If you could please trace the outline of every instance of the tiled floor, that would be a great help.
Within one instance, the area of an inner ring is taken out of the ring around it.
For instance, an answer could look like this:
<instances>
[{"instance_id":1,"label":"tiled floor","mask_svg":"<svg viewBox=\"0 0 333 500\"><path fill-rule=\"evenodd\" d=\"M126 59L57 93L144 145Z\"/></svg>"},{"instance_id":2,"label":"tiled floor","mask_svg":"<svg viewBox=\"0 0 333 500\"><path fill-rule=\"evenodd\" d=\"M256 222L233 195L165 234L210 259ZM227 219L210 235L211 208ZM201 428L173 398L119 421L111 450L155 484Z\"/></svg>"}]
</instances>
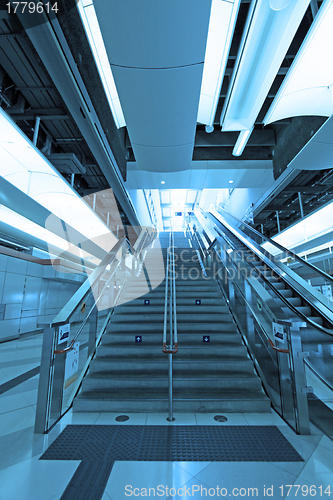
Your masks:
<instances>
[{"instance_id":1,"label":"tiled floor","mask_svg":"<svg viewBox=\"0 0 333 500\"><path fill-rule=\"evenodd\" d=\"M174 423L168 423L164 414L131 414L128 421L120 423L115 421L116 414L74 414L70 411L52 430L47 436L33 434L38 381L38 375L0 395L0 500L59 500L80 462L38 460L41 455L68 424L115 425L262 425L276 425L306 461L289 463L233 462L115 462L102 500L123 500L127 498L159 498L163 499L239 497L265 499L294 498L299 484L298 498L331 498L326 489L329 484L333 493L333 443L313 426L311 436L298 436L273 412L268 415L246 413L240 414L227 414L228 421L224 423L215 422L213 414L178 414ZM28 370L38 365L36 361L40 355L40 345L37 338L27 338L25 356L15 357L15 345L10 343L0 345L0 364L11 359L11 365L5 367L6 373L1 375L1 384L23 373L22 367ZM292 485L289 495L287 485Z\"/></svg>"}]
</instances>

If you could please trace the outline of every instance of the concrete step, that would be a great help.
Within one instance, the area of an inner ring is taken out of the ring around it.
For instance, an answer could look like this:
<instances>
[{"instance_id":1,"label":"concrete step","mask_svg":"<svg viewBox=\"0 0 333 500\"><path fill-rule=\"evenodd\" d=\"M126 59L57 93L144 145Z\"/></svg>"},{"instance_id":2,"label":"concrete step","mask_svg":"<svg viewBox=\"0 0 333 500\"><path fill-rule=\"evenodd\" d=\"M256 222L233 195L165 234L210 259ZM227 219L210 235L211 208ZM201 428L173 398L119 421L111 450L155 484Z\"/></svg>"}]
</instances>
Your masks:
<instances>
[{"instance_id":1,"label":"concrete step","mask_svg":"<svg viewBox=\"0 0 333 500\"><path fill-rule=\"evenodd\" d=\"M131 305L129 304L117 306L115 309L114 315L134 315L149 314L151 315L160 314L164 315L164 303L160 305L151 304L145 305L143 300L141 305ZM214 314L218 313L229 314L229 310L227 305L219 305L221 306L201 304L196 306L194 299L190 304L182 305L177 303L176 309L177 315L182 314Z\"/></svg>"},{"instance_id":2,"label":"concrete step","mask_svg":"<svg viewBox=\"0 0 333 500\"><path fill-rule=\"evenodd\" d=\"M139 376L138 369L140 369L140 374L149 376L153 378L161 373L164 377L168 370L168 359L166 354L163 359L155 360L148 359L146 360L142 359L139 361L125 360L96 358L89 368L89 377L98 374L103 374L111 379L118 378L119 375L135 377ZM228 359L213 361L206 367L204 373L201 369L200 372L210 376L219 377L228 376L251 377L254 375L253 363L248 358L236 367L234 359ZM185 376L188 377L193 375L198 376L198 368L202 369L203 361L199 362L186 359L173 362L173 372L175 377Z\"/></svg>"},{"instance_id":3,"label":"concrete step","mask_svg":"<svg viewBox=\"0 0 333 500\"><path fill-rule=\"evenodd\" d=\"M134 343L135 337L135 333L131 331L109 331L102 337L102 345L111 344L109 345L117 344L126 346ZM219 344L237 344L241 343L241 338L235 327L231 326L230 329L219 333L215 332L210 332L210 345ZM203 335L197 334L199 333L194 334L191 332L180 332L178 336L178 342L182 347L196 345L208 344L203 341ZM160 346L162 339L161 332L147 332L143 338L144 342L153 345Z\"/></svg>"},{"instance_id":4,"label":"concrete step","mask_svg":"<svg viewBox=\"0 0 333 500\"><path fill-rule=\"evenodd\" d=\"M214 375L208 375L204 376L179 374L180 375L174 375L173 382L174 393L193 389L200 390L210 390L213 384L214 389L229 390L231 386L237 390L260 391L262 387L259 380L253 373L253 377L224 374L222 378ZM132 377L126 374L121 374L113 379L112 389L122 389L125 391L136 389L154 389L158 392L161 388L168 389L168 381L167 370L165 373L155 374L140 374L135 377ZM108 390L110 386L109 374L101 373L95 373L89 377L86 377L83 382L83 392L97 390Z\"/></svg>"},{"instance_id":5,"label":"concrete step","mask_svg":"<svg viewBox=\"0 0 333 500\"><path fill-rule=\"evenodd\" d=\"M209 359L221 361L226 358L234 357L234 359L240 359L242 356L246 358L247 354L246 346L242 345L223 345L219 344L210 346L210 343L204 343L199 346L195 344L191 347L179 346L176 362L186 359L196 360L200 359L205 360ZM115 358L119 359L130 358L134 361L139 358L150 359L154 357L162 358L166 355L162 352L162 340L160 346L145 344L144 341L142 343L129 345L124 348L124 345L118 345L102 344L97 352L96 359Z\"/></svg>"},{"instance_id":6,"label":"concrete step","mask_svg":"<svg viewBox=\"0 0 333 500\"><path fill-rule=\"evenodd\" d=\"M222 323L199 323L195 322L191 323L178 323L177 329L179 334L183 332L188 333L210 334L211 332L218 333L236 331L236 326L230 317L229 321ZM112 323L108 325L107 332L124 332L136 334L140 334L152 332L163 332L164 321L163 318L160 322L150 323L136 323L134 322L130 324L126 323Z\"/></svg>"},{"instance_id":7,"label":"concrete step","mask_svg":"<svg viewBox=\"0 0 333 500\"><path fill-rule=\"evenodd\" d=\"M204 323L208 322L213 323L223 323L227 322L228 323L232 321L232 319L229 313L221 313L220 311L216 311L213 313L206 314L196 310L196 313L188 314L177 310L177 324L198 322ZM148 307L147 306L145 311L138 314L114 314L112 317L112 323L122 323L126 324L135 323L156 323L163 322L164 318L163 314L154 313L154 312L147 311Z\"/></svg>"},{"instance_id":8,"label":"concrete step","mask_svg":"<svg viewBox=\"0 0 333 500\"><path fill-rule=\"evenodd\" d=\"M208 396L207 391L186 391L186 394L179 394L175 390L173 404L174 412L216 412L220 413L225 412L255 412L259 413L270 412L270 400L261 392L215 390L217 391L210 391ZM73 410L81 412L117 412L121 413L132 412L141 412L145 413L150 412L168 412L168 396L166 388L157 392L154 390L150 391L142 390L127 391L125 395L123 391L87 391L74 400Z\"/></svg>"}]
</instances>

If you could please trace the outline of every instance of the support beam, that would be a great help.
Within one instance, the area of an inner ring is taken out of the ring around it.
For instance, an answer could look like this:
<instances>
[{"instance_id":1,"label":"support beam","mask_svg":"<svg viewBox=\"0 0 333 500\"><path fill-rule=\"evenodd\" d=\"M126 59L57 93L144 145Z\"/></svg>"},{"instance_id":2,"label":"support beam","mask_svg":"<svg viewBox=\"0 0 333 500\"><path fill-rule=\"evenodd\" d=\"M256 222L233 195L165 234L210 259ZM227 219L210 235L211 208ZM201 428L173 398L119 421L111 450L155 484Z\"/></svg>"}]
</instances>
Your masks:
<instances>
[{"instance_id":1,"label":"support beam","mask_svg":"<svg viewBox=\"0 0 333 500\"><path fill-rule=\"evenodd\" d=\"M280 224L279 213L280 212L276 211L276 216L277 222L278 232L279 234L281 230L280 228Z\"/></svg>"},{"instance_id":2,"label":"support beam","mask_svg":"<svg viewBox=\"0 0 333 500\"><path fill-rule=\"evenodd\" d=\"M333 191L333 186L326 186L322 185L320 186L288 186L284 188L283 192L297 193L299 192L305 194L313 194L320 193L328 191Z\"/></svg>"},{"instance_id":3,"label":"support beam","mask_svg":"<svg viewBox=\"0 0 333 500\"><path fill-rule=\"evenodd\" d=\"M264 212L272 212L276 211L281 212L279 211L292 212L300 210L297 208L299 207L294 207L288 206L290 207L286 207L279 205L271 205L266 207L261 211Z\"/></svg>"},{"instance_id":4,"label":"support beam","mask_svg":"<svg viewBox=\"0 0 333 500\"><path fill-rule=\"evenodd\" d=\"M203 130L197 130L195 138L195 147L234 147L239 134L238 132L222 132L219 130L214 130L212 133L208 134ZM247 144L247 147L251 147L275 146L276 142L275 138L275 134L273 130L254 130ZM126 147L131 149L131 144L128 135L126 135Z\"/></svg>"},{"instance_id":5,"label":"support beam","mask_svg":"<svg viewBox=\"0 0 333 500\"><path fill-rule=\"evenodd\" d=\"M299 205L300 205L301 218L304 218L304 213L302 200L302 196L300 192L298 192Z\"/></svg>"}]
</instances>

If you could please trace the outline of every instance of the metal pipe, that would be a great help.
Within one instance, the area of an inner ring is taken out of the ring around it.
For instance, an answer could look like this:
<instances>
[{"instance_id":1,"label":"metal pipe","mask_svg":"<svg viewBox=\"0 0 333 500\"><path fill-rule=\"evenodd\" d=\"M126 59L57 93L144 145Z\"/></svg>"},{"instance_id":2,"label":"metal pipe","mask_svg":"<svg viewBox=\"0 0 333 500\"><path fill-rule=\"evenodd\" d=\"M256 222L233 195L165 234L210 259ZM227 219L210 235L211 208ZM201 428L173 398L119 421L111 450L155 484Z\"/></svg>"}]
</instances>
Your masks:
<instances>
[{"instance_id":1,"label":"metal pipe","mask_svg":"<svg viewBox=\"0 0 333 500\"><path fill-rule=\"evenodd\" d=\"M167 419L169 421L174 421L175 419L173 416L173 372L172 374L173 366L173 354L168 354L169 360L169 415Z\"/></svg>"},{"instance_id":2,"label":"metal pipe","mask_svg":"<svg viewBox=\"0 0 333 500\"><path fill-rule=\"evenodd\" d=\"M33 143L36 147L37 145L38 136L40 124L40 117L38 116L36 116L35 120L35 124L33 138Z\"/></svg>"},{"instance_id":3,"label":"metal pipe","mask_svg":"<svg viewBox=\"0 0 333 500\"><path fill-rule=\"evenodd\" d=\"M169 255L170 241L171 235L170 233L169 242L169 246L167 252L167 261L165 277L166 275L165 295L164 315L164 319L163 340L163 349L167 348L166 347L166 341L167 321L167 317L168 297L168 285L169 265Z\"/></svg>"},{"instance_id":4,"label":"metal pipe","mask_svg":"<svg viewBox=\"0 0 333 500\"><path fill-rule=\"evenodd\" d=\"M173 305L174 325L174 344L176 348L178 343L177 332L177 322L176 303L176 278L175 261L174 250L173 253Z\"/></svg>"},{"instance_id":5,"label":"metal pipe","mask_svg":"<svg viewBox=\"0 0 333 500\"><path fill-rule=\"evenodd\" d=\"M304 211L303 207L302 198L301 192L298 192L298 196L300 208L301 218L304 218Z\"/></svg>"},{"instance_id":6,"label":"metal pipe","mask_svg":"<svg viewBox=\"0 0 333 500\"><path fill-rule=\"evenodd\" d=\"M73 189L74 185L75 175L73 172L71 175L71 186Z\"/></svg>"},{"instance_id":7,"label":"metal pipe","mask_svg":"<svg viewBox=\"0 0 333 500\"><path fill-rule=\"evenodd\" d=\"M317 0L311 0L310 5L313 18L313 20L316 16L318 12L318 4Z\"/></svg>"},{"instance_id":8,"label":"metal pipe","mask_svg":"<svg viewBox=\"0 0 333 500\"><path fill-rule=\"evenodd\" d=\"M276 211L277 225L278 229L278 233L280 233L281 229L280 228L280 224L279 215L278 211Z\"/></svg>"}]
</instances>

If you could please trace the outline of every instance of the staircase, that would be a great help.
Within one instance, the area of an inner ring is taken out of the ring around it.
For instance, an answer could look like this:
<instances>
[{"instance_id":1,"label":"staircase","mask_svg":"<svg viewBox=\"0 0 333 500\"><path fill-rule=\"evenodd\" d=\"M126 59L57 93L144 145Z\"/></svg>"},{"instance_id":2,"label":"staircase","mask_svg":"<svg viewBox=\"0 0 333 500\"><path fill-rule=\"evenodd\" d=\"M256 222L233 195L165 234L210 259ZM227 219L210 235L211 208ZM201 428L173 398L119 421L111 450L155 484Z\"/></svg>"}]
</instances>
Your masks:
<instances>
[{"instance_id":1,"label":"staircase","mask_svg":"<svg viewBox=\"0 0 333 500\"><path fill-rule=\"evenodd\" d=\"M263 392L260 380L256 374L219 287L213 278L203 276L196 252L189 244L183 233L175 233L175 244L178 341L178 353L173 356L173 404L175 412L270 412L270 402ZM146 276L142 272L137 280L122 291L128 302L116 307L110 323L83 382L81 392L74 401L74 411L86 412L168 412L168 355L162 353L162 339L164 315L165 279L158 287L142 296L139 292L147 288ZM161 233L160 240L165 260L168 246L168 233ZM150 269L149 277L160 273L160 269ZM137 336L143 341L134 343Z\"/></svg>"}]
</instances>

